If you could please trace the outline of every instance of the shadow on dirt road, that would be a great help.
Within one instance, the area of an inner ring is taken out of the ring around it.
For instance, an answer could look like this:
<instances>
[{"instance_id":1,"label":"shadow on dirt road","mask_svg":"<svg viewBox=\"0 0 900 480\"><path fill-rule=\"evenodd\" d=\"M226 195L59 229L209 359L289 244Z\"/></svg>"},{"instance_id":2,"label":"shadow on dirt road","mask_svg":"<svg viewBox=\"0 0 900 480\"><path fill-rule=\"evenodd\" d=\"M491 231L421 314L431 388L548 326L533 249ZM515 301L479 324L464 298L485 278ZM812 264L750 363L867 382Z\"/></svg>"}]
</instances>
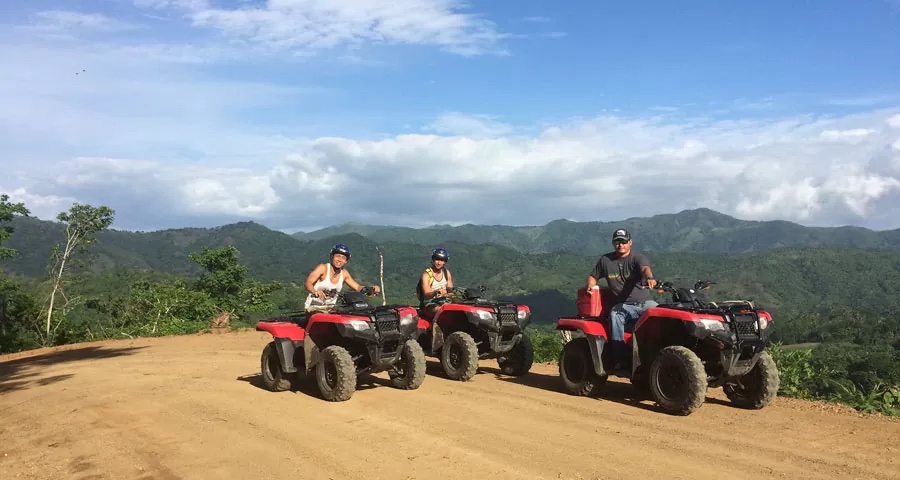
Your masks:
<instances>
[{"instance_id":1,"label":"shadow on dirt road","mask_svg":"<svg viewBox=\"0 0 900 480\"><path fill-rule=\"evenodd\" d=\"M649 395L642 392L629 383L610 380L604 385L597 397L586 397L598 400L605 400L657 413L665 413L653 403ZM513 377L503 374L498 368L488 367L480 367L478 371L492 374L500 381L522 385L529 387L558 393L562 395L569 395L563 391L559 376L530 372L520 377Z\"/></svg>"},{"instance_id":2,"label":"shadow on dirt road","mask_svg":"<svg viewBox=\"0 0 900 480\"><path fill-rule=\"evenodd\" d=\"M80 348L74 348L10 360L0 362L0 393L6 393L35 386L45 386L57 383L71 378L74 374L45 375L42 369L60 363L91 360L100 360L133 354L146 347L111 348L99 346L89 346Z\"/></svg>"}]
</instances>

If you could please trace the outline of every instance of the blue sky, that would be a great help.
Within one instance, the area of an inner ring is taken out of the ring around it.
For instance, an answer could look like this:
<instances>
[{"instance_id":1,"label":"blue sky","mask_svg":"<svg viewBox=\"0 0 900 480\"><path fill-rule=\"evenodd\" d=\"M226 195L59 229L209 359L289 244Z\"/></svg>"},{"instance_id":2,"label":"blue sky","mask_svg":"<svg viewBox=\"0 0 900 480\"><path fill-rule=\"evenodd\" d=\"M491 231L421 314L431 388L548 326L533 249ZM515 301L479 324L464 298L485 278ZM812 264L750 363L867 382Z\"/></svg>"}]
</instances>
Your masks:
<instances>
[{"instance_id":1,"label":"blue sky","mask_svg":"<svg viewBox=\"0 0 900 480\"><path fill-rule=\"evenodd\" d=\"M851 224L900 229L900 2L888 0L761 2L683 2L380 0L120 0L69 2L38 0L0 4L0 57L9 59L0 86L0 157L7 174L0 177L0 190L26 203L37 216L50 219L74 201L107 204L118 211L116 227L132 229L209 226L249 219L287 231L350 221L418 226L439 223L541 224L556 218L609 220L705 207L746 219L786 219L810 225Z\"/></svg>"}]
</instances>

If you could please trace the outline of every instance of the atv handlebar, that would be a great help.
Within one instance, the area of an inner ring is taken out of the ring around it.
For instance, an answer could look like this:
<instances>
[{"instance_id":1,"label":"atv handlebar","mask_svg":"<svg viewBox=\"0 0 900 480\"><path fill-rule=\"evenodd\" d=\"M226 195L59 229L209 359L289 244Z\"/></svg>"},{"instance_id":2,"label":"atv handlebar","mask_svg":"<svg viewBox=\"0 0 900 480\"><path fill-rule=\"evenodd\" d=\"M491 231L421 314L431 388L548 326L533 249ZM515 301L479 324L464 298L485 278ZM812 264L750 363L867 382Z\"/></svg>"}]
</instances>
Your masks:
<instances>
[{"instance_id":1,"label":"atv handlebar","mask_svg":"<svg viewBox=\"0 0 900 480\"><path fill-rule=\"evenodd\" d=\"M360 292L364 294L368 297L371 297L377 295L375 292L375 287L371 286L364 286ZM340 292L336 289L325 289L323 291L328 299L337 296Z\"/></svg>"},{"instance_id":2,"label":"atv handlebar","mask_svg":"<svg viewBox=\"0 0 900 480\"><path fill-rule=\"evenodd\" d=\"M665 292L675 293L678 288L672 282L666 281L658 281L656 285L653 289L657 291L657 293L663 294ZM707 290L717 283L713 281L709 280L699 280L694 284L693 289L696 291L703 290Z\"/></svg>"}]
</instances>

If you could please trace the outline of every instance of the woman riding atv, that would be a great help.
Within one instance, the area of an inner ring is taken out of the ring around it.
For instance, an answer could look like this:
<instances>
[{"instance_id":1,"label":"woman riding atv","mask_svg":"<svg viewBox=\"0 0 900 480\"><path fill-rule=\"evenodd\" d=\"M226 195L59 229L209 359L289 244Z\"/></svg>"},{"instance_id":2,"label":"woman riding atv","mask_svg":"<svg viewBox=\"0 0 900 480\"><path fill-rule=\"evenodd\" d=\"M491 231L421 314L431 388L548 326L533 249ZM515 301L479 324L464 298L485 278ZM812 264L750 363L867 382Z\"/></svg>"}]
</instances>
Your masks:
<instances>
[{"instance_id":1,"label":"woman riding atv","mask_svg":"<svg viewBox=\"0 0 900 480\"><path fill-rule=\"evenodd\" d=\"M449 289L453 288L452 276L449 269L445 268L449 258L449 253L443 248L437 248L432 253L431 260L432 266L425 269L421 276L419 283L420 290L419 295L420 303L420 307L424 312L426 317L431 318L434 314L434 310L439 306L434 302L428 302L426 301L447 296Z\"/></svg>"},{"instance_id":2,"label":"woman riding atv","mask_svg":"<svg viewBox=\"0 0 900 480\"><path fill-rule=\"evenodd\" d=\"M316 309L327 309L333 307L337 300L337 296L328 297L325 291L333 289L340 292L345 282L351 288L356 291L360 291L364 288L354 280L349 271L344 268L349 261L351 256L349 248L343 244L337 244L330 250L330 262L317 265L308 276L305 283L305 287L310 292L305 303L305 310ZM378 294L380 290L378 286L373 286L374 293Z\"/></svg>"}]
</instances>

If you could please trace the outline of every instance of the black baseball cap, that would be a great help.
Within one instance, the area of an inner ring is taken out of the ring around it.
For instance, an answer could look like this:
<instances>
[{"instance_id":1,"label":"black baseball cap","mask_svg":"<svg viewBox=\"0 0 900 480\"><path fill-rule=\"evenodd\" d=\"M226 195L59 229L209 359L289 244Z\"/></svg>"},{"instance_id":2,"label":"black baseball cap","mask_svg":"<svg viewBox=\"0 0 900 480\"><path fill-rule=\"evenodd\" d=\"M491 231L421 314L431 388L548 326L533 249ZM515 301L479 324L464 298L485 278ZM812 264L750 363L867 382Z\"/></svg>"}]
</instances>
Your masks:
<instances>
[{"instance_id":1,"label":"black baseball cap","mask_svg":"<svg viewBox=\"0 0 900 480\"><path fill-rule=\"evenodd\" d=\"M617 229L613 234L612 240L615 241L620 239L623 240L627 241L631 240L631 237L628 231L624 229Z\"/></svg>"}]
</instances>

